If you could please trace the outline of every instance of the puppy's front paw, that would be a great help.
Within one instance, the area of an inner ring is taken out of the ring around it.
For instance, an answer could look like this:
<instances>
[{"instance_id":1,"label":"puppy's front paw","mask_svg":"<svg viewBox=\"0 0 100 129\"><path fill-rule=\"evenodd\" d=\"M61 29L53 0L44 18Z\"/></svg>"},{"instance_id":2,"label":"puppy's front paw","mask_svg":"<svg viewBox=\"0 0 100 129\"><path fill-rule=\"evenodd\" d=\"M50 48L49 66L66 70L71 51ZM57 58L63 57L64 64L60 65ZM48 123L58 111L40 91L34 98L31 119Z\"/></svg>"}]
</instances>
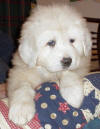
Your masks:
<instances>
[{"instance_id":1,"label":"puppy's front paw","mask_svg":"<svg viewBox=\"0 0 100 129\"><path fill-rule=\"evenodd\" d=\"M82 88L81 87L69 88L71 87L67 88L61 88L60 92L61 92L62 97L72 106L76 108L79 108L82 103L84 97Z\"/></svg>"},{"instance_id":2,"label":"puppy's front paw","mask_svg":"<svg viewBox=\"0 0 100 129\"><path fill-rule=\"evenodd\" d=\"M18 103L16 104L11 105L9 112L9 119L13 121L15 124L22 125L26 124L27 122L31 120L34 115L35 111L35 108L34 103L19 103L21 104Z\"/></svg>"}]
</instances>

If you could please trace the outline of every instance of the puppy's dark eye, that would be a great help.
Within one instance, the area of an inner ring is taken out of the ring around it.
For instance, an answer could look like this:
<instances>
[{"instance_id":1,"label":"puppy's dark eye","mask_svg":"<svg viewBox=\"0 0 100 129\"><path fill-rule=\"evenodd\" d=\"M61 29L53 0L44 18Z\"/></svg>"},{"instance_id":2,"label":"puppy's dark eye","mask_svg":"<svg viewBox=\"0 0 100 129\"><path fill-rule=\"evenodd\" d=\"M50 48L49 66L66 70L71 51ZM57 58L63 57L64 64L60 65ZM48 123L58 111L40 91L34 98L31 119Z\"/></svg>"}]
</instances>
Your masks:
<instances>
[{"instance_id":1,"label":"puppy's dark eye","mask_svg":"<svg viewBox=\"0 0 100 129\"><path fill-rule=\"evenodd\" d=\"M54 47L56 43L56 41L55 40L51 40L46 44L49 46Z\"/></svg>"},{"instance_id":2,"label":"puppy's dark eye","mask_svg":"<svg viewBox=\"0 0 100 129\"><path fill-rule=\"evenodd\" d=\"M74 43L75 41L75 39L70 39L70 43Z\"/></svg>"}]
</instances>

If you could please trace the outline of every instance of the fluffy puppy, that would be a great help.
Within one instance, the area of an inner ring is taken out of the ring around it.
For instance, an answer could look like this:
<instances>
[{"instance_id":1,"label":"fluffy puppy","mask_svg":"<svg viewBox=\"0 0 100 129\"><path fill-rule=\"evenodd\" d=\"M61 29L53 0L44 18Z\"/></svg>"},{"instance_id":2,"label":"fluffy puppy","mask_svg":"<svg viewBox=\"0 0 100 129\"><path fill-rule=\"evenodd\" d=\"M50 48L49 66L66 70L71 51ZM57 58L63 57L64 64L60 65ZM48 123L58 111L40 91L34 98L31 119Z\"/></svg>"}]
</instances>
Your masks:
<instances>
[{"instance_id":1,"label":"fluffy puppy","mask_svg":"<svg viewBox=\"0 0 100 129\"><path fill-rule=\"evenodd\" d=\"M78 108L80 106L83 99L83 87L82 80L83 76L87 73L89 69L91 50L91 38L84 19L81 16L77 11L70 7L66 5L53 5L51 6L40 6L36 7L36 9L32 11L30 16L27 20L23 25L21 33L21 37L19 41L20 42L18 50L14 57L13 61L14 67L10 70L8 82L9 109L9 119L16 123L16 124L21 125L26 123L31 120L35 112L35 105L33 99L35 95L34 88L40 84L47 81L54 81L59 83L60 89L61 94L68 103L74 107Z\"/></svg>"}]
</instances>

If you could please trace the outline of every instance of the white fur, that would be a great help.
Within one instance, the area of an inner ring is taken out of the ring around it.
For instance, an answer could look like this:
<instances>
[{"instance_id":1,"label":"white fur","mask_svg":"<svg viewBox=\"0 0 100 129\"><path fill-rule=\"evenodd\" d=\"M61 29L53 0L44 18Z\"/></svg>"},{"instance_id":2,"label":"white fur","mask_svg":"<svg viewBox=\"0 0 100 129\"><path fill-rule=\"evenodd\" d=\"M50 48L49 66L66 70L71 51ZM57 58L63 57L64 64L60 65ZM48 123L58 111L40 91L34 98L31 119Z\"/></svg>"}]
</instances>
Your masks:
<instances>
[{"instance_id":1,"label":"white fur","mask_svg":"<svg viewBox=\"0 0 100 129\"><path fill-rule=\"evenodd\" d=\"M21 37L19 41L20 42L18 51L16 53L13 60L14 67L10 70L8 82L8 88L9 104L10 108L9 113L9 119L19 125L25 124L27 122L33 117L35 110L33 99L35 95L34 88L40 84L47 81L54 81L59 83L60 89L61 94L67 102L73 106L78 108L80 106L83 99L83 89L82 80L83 76L87 73L89 69L91 50L91 38L86 25L85 21L77 11L70 7L66 5L54 5L52 6L40 6L35 9L27 20L24 24L22 28ZM65 69L62 67L61 60L65 57L71 57L72 61L71 65ZM56 40L55 46L53 47L48 46L47 43L50 40ZM70 43L70 38L75 39L75 43Z\"/></svg>"}]
</instances>

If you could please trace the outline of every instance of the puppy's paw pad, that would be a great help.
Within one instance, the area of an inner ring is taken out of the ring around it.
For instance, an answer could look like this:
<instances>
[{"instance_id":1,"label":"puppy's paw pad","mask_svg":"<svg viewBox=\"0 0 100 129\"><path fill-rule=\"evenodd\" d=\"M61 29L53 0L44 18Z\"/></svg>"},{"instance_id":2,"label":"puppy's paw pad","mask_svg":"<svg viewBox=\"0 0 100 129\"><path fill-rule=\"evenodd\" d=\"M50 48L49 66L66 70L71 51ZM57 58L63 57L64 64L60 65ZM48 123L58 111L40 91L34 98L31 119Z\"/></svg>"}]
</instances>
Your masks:
<instances>
[{"instance_id":1,"label":"puppy's paw pad","mask_svg":"<svg viewBox=\"0 0 100 129\"><path fill-rule=\"evenodd\" d=\"M35 111L35 109L34 104L14 104L16 105L12 105L9 111L9 119L11 120L16 124L20 125L24 125L25 124L33 118Z\"/></svg>"}]
</instances>

